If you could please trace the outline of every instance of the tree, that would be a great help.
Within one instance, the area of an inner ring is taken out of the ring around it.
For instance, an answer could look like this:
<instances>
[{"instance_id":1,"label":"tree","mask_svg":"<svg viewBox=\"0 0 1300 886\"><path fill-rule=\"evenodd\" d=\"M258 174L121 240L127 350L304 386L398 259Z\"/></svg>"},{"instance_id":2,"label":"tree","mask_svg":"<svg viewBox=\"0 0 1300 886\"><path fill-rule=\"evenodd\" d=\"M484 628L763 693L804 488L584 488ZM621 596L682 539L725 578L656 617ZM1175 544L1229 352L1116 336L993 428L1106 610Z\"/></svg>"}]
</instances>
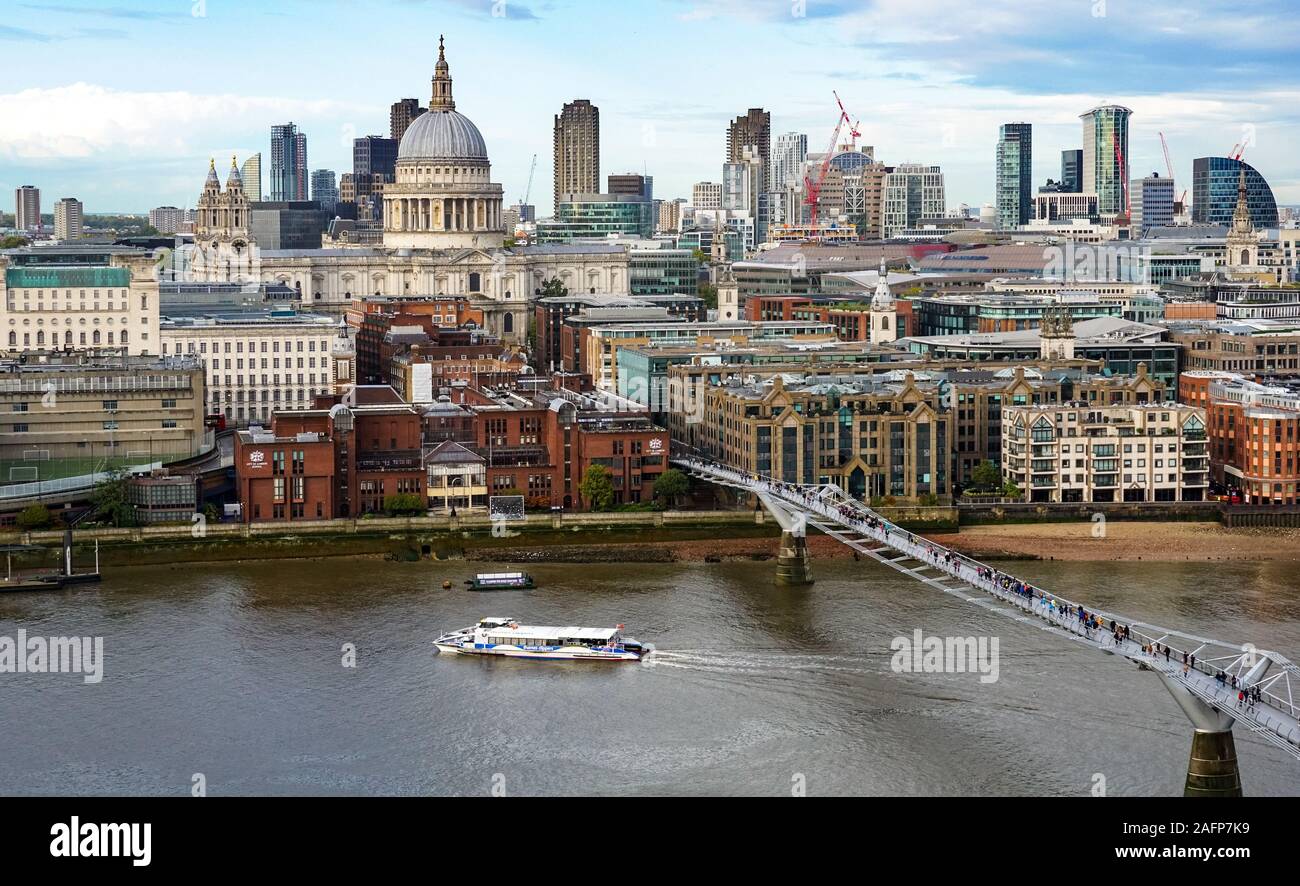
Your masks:
<instances>
[{"instance_id":1,"label":"tree","mask_svg":"<svg viewBox=\"0 0 1300 886\"><path fill-rule=\"evenodd\" d=\"M128 489L131 477L127 471L115 471L106 479L97 484L91 498L95 519L108 522L117 527L135 526L135 506L129 500Z\"/></svg>"},{"instance_id":2,"label":"tree","mask_svg":"<svg viewBox=\"0 0 1300 886\"><path fill-rule=\"evenodd\" d=\"M1002 480L1001 472L996 464L990 460L985 460L976 466L972 474L972 484L977 490L986 491L997 489Z\"/></svg>"},{"instance_id":3,"label":"tree","mask_svg":"<svg viewBox=\"0 0 1300 886\"><path fill-rule=\"evenodd\" d=\"M698 248L693 250L692 254L695 261L701 264L705 264L709 262L710 258L709 254Z\"/></svg>"},{"instance_id":4,"label":"tree","mask_svg":"<svg viewBox=\"0 0 1300 886\"><path fill-rule=\"evenodd\" d=\"M427 510L425 499L418 494L410 493L394 493L386 496L384 500L384 510L390 516L408 516L423 513Z\"/></svg>"},{"instance_id":5,"label":"tree","mask_svg":"<svg viewBox=\"0 0 1300 886\"><path fill-rule=\"evenodd\" d=\"M28 241L24 237L16 236L7 236L0 239L0 249L12 249L22 247L28 245Z\"/></svg>"},{"instance_id":6,"label":"tree","mask_svg":"<svg viewBox=\"0 0 1300 886\"><path fill-rule=\"evenodd\" d=\"M1017 499L1022 497L1022 491L1019 486L1012 481L1008 480L1002 487L1002 493L1003 497Z\"/></svg>"},{"instance_id":7,"label":"tree","mask_svg":"<svg viewBox=\"0 0 1300 886\"><path fill-rule=\"evenodd\" d=\"M55 520L48 508L39 504L33 504L19 513L15 519L15 523L18 528L27 531L51 528L54 524Z\"/></svg>"},{"instance_id":8,"label":"tree","mask_svg":"<svg viewBox=\"0 0 1300 886\"><path fill-rule=\"evenodd\" d=\"M716 309L718 305L718 290L716 286L708 283L703 283L698 286L697 291L698 296L704 300L708 308Z\"/></svg>"},{"instance_id":9,"label":"tree","mask_svg":"<svg viewBox=\"0 0 1300 886\"><path fill-rule=\"evenodd\" d=\"M602 465L593 464L586 471L580 483L579 492L583 499L587 501L592 510L602 511L611 509L614 499L614 490L610 471Z\"/></svg>"},{"instance_id":10,"label":"tree","mask_svg":"<svg viewBox=\"0 0 1300 886\"><path fill-rule=\"evenodd\" d=\"M689 486L689 482L685 474L672 467L661 474L656 479L653 486L655 497L669 500L676 508L679 498L687 493Z\"/></svg>"},{"instance_id":11,"label":"tree","mask_svg":"<svg viewBox=\"0 0 1300 886\"><path fill-rule=\"evenodd\" d=\"M541 293L541 297L551 297L564 296L568 295L568 289L559 278L551 278L542 282Z\"/></svg>"}]
</instances>

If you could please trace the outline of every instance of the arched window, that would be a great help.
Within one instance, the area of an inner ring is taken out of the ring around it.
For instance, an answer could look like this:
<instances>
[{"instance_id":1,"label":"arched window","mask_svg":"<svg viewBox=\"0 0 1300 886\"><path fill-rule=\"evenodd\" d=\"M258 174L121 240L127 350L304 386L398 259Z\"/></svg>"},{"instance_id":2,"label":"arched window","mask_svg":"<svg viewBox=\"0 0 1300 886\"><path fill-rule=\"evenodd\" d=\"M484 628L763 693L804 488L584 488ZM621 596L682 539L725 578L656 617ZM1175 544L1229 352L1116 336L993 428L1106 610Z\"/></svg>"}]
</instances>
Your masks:
<instances>
[{"instance_id":1,"label":"arched window","mask_svg":"<svg viewBox=\"0 0 1300 886\"><path fill-rule=\"evenodd\" d=\"M17 335L15 331L10 331L8 340L9 346L14 347L17 345Z\"/></svg>"},{"instance_id":2,"label":"arched window","mask_svg":"<svg viewBox=\"0 0 1300 886\"><path fill-rule=\"evenodd\" d=\"M38 346L45 344L45 334L43 330L38 332L36 341Z\"/></svg>"},{"instance_id":3,"label":"arched window","mask_svg":"<svg viewBox=\"0 0 1300 886\"><path fill-rule=\"evenodd\" d=\"M93 331L92 340L92 344L100 344L101 338L100 334L100 330L97 329Z\"/></svg>"}]
</instances>

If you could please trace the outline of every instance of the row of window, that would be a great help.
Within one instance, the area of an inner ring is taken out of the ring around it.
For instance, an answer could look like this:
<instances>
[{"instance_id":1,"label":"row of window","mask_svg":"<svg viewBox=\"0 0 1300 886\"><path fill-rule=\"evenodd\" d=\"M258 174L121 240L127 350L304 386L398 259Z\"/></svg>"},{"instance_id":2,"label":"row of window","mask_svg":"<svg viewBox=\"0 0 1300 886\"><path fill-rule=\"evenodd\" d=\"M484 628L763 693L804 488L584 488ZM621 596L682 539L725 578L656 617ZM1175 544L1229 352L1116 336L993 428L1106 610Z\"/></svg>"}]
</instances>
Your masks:
<instances>
[{"instance_id":1,"label":"row of window","mask_svg":"<svg viewBox=\"0 0 1300 886\"><path fill-rule=\"evenodd\" d=\"M124 328L117 336L112 329L107 332L106 341L107 345L129 345L129 333ZM51 332L48 341L44 331L40 330L35 335L35 343L37 347L48 344L55 346L60 345L60 339L57 331ZM80 345L94 344L96 345L104 343L100 330L94 329L88 340L87 332L81 331L77 340ZM9 331L8 340L9 347L14 348L18 347L18 334L14 331ZM62 340L63 345L72 345L74 341L72 330L66 330ZM25 332L22 336L22 347L29 347L33 345L32 334ZM142 339L148 340L148 332L140 334Z\"/></svg>"}]
</instances>

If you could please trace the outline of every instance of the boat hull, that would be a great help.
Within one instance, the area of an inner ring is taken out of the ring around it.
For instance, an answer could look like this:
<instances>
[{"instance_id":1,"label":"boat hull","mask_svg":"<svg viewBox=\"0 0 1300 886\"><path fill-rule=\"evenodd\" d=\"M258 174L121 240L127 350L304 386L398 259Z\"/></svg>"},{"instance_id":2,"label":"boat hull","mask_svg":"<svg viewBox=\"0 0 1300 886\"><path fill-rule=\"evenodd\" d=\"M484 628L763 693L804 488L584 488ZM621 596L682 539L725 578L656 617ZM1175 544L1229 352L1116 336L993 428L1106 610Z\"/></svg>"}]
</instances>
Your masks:
<instances>
[{"instance_id":1,"label":"boat hull","mask_svg":"<svg viewBox=\"0 0 1300 886\"><path fill-rule=\"evenodd\" d=\"M578 661L641 661L642 654L625 651L603 651L578 647L564 647L557 649L538 650L507 646L479 647L469 644L434 643L441 653L505 657L533 660Z\"/></svg>"}]
</instances>

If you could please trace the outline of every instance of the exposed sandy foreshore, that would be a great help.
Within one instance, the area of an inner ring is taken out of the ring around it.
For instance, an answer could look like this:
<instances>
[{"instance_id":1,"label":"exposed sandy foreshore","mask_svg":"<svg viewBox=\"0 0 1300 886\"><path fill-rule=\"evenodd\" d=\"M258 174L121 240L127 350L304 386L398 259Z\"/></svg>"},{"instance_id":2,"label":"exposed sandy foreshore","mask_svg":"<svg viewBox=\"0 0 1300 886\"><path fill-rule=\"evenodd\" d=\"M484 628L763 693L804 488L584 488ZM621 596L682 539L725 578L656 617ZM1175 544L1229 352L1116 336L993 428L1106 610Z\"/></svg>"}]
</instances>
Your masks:
<instances>
[{"instance_id":1,"label":"exposed sandy foreshore","mask_svg":"<svg viewBox=\"0 0 1300 886\"><path fill-rule=\"evenodd\" d=\"M937 542L954 547L975 556L989 557L1004 556L1079 561L1120 560L1171 561L1271 560L1300 561L1300 528L1226 528L1214 522L1129 522L1112 520L1106 523L1103 537L1094 537L1095 525L1089 522L988 525L963 528L959 534L937 534L930 537Z\"/></svg>"}]
</instances>

